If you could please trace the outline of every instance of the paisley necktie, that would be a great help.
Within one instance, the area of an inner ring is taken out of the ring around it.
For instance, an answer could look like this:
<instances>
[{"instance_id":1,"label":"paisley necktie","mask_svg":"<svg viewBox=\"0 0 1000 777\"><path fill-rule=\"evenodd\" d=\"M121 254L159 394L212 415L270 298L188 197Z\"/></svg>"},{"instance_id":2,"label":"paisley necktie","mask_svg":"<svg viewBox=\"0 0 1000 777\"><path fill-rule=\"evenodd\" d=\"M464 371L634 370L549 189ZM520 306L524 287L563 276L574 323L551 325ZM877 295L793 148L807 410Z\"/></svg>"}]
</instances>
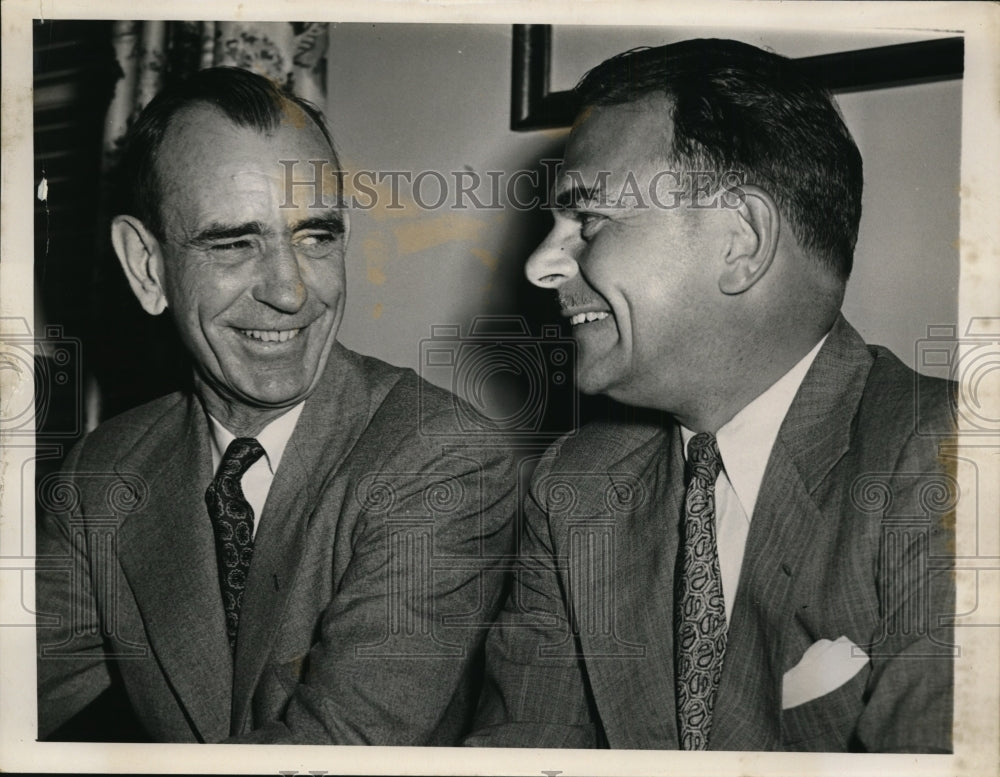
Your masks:
<instances>
[{"instance_id":1,"label":"paisley necktie","mask_svg":"<svg viewBox=\"0 0 1000 777\"><path fill-rule=\"evenodd\" d=\"M253 552L253 532L254 512L244 495L241 484L241 477L265 452L255 438L237 438L230 443L221 462L215 478L206 490L205 499L214 528L221 590L226 620L227 632L231 648L235 650L241 604Z\"/></svg>"},{"instance_id":2,"label":"paisley necktie","mask_svg":"<svg viewBox=\"0 0 1000 777\"><path fill-rule=\"evenodd\" d=\"M716 439L711 433L699 433L688 442L687 475L689 479L686 491L675 615L675 647L677 706L681 748L685 750L707 750L711 730L713 709L722 669L727 639L727 628L723 592L716 543L715 512L715 481L723 465Z\"/></svg>"}]
</instances>

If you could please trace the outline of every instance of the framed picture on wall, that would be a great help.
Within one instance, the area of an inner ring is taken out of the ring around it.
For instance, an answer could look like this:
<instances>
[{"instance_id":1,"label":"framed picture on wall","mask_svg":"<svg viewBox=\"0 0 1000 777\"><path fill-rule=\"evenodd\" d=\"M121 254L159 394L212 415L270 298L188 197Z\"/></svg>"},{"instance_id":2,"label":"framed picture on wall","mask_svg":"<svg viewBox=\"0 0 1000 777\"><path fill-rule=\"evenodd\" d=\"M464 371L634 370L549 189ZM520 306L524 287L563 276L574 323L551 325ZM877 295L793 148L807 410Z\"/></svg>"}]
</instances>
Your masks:
<instances>
[{"instance_id":1,"label":"framed picture on wall","mask_svg":"<svg viewBox=\"0 0 1000 777\"><path fill-rule=\"evenodd\" d=\"M835 93L886 88L962 78L964 47L962 37L935 37L925 40L876 46L797 57L803 70L818 83ZM510 129L521 131L567 126L572 123L575 106L572 93L564 89L554 89L552 85L554 37L557 33L550 24L517 24L513 28ZM649 40L672 35L677 39L701 36L697 33L683 30L663 31L658 36L647 28L633 30L639 40ZM577 27L570 29L578 35L593 37L595 31ZM798 41L809 40L807 36L798 36ZM622 38L621 33L616 31L615 38Z\"/></svg>"}]
</instances>

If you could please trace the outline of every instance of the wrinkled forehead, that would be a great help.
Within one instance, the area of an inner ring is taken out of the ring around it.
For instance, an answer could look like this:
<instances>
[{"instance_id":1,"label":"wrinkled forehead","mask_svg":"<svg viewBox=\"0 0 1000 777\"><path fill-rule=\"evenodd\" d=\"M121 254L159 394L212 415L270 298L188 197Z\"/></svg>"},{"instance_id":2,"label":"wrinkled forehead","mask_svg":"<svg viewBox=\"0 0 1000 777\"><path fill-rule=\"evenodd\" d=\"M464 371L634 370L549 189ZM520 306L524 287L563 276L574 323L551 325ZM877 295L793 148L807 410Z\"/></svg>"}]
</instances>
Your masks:
<instances>
[{"instance_id":1,"label":"wrinkled forehead","mask_svg":"<svg viewBox=\"0 0 1000 777\"><path fill-rule=\"evenodd\" d=\"M156 162L162 212L167 219L176 207L222 210L254 204L259 208L277 208L300 211L315 205L336 205L339 179L330 147L319 128L293 103L288 103L295 111L289 110L275 129L267 131L237 125L217 109L204 104L183 109L172 120L166 131Z\"/></svg>"},{"instance_id":2,"label":"wrinkled forehead","mask_svg":"<svg viewBox=\"0 0 1000 777\"><path fill-rule=\"evenodd\" d=\"M589 180L602 172L609 174L612 180L623 178L630 172L637 177L648 177L667 162L673 129L669 98L659 95L649 95L635 101L621 104L590 106L583 109L576 119L568 141L557 191L570 185L574 179L574 172Z\"/></svg>"}]
</instances>

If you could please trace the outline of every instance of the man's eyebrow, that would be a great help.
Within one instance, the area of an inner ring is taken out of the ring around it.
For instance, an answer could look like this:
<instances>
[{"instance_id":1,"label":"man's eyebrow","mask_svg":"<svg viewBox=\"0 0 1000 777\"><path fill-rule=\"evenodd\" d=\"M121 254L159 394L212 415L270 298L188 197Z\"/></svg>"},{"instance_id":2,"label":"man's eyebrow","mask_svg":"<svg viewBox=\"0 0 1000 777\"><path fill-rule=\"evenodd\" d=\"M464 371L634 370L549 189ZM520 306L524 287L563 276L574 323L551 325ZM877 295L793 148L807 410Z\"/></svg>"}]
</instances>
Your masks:
<instances>
[{"instance_id":1,"label":"man's eyebrow","mask_svg":"<svg viewBox=\"0 0 1000 777\"><path fill-rule=\"evenodd\" d=\"M252 235L267 236L271 231L258 221L253 221L240 224L229 224L214 222L202 229L187 242L193 245L206 245L216 241L225 240L231 240ZM306 230L323 230L335 234L343 234L345 227L343 218L338 215L332 214L327 216L311 217L293 225L293 231Z\"/></svg>"},{"instance_id":2,"label":"man's eyebrow","mask_svg":"<svg viewBox=\"0 0 1000 777\"><path fill-rule=\"evenodd\" d=\"M342 234L345 230L344 220L342 216L337 214L328 214L330 215L311 217L306 219L293 225L293 231L312 230L324 230L334 234Z\"/></svg>"},{"instance_id":3,"label":"man's eyebrow","mask_svg":"<svg viewBox=\"0 0 1000 777\"><path fill-rule=\"evenodd\" d=\"M555 203L557 207L565 209L574 209L595 201L600 193L600 187L593 188L579 184L575 184L569 188L559 192L555 196Z\"/></svg>"},{"instance_id":4,"label":"man's eyebrow","mask_svg":"<svg viewBox=\"0 0 1000 777\"><path fill-rule=\"evenodd\" d=\"M188 241L193 244L206 244L217 240L234 239L250 235L264 235L266 231L261 222L254 221L241 224L227 224L215 222L210 224L201 230Z\"/></svg>"}]
</instances>

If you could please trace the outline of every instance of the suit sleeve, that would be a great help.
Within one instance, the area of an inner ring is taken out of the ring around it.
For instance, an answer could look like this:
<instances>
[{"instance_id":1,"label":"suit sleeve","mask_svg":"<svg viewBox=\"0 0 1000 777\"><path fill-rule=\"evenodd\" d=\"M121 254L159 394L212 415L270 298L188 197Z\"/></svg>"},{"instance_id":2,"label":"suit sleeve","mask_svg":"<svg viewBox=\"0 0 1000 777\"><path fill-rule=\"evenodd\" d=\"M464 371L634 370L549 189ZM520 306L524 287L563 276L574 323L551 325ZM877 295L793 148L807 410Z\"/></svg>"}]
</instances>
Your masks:
<instances>
[{"instance_id":1,"label":"suit sleeve","mask_svg":"<svg viewBox=\"0 0 1000 777\"><path fill-rule=\"evenodd\" d=\"M84 533L74 530L82 515L82 497L74 476L82 447L82 443L71 452L59 474L44 484L40 490L36 528L36 595L38 659L38 739L63 738L56 732L113 685L106 657Z\"/></svg>"},{"instance_id":2,"label":"suit sleeve","mask_svg":"<svg viewBox=\"0 0 1000 777\"><path fill-rule=\"evenodd\" d=\"M483 644L488 627L496 617L509 568L516 501L516 473L509 447L486 440L481 444L461 439L444 445L423 433L409 433L357 488L368 503L353 530L351 559L323 616L318 639L310 653L303 681L296 687L283 718L234 741L394 745L456 744L467 731L481 682Z\"/></svg>"},{"instance_id":3,"label":"suit sleeve","mask_svg":"<svg viewBox=\"0 0 1000 777\"><path fill-rule=\"evenodd\" d=\"M579 645L573 634L565 591L560 580L558 557L546 511L533 490L525 502L525 519L512 590L487 640L486 679L473 734L466 738L464 745L486 747L561 747L584 748L599 746L601 736L579 652ZM547 467L543 462L533 481L539 482Z\"/></svg>"},{"instance_id":4,"label":"suit sleeve","mask_svg":"<svg viewBox=\"0 0 1000 777\"><path fill-rule=\"evenodd\" d=\"M867 689L867 700L856 731L860 746L868 752L949 753L952 749L952 730L954 663L953 621L955 610L954 554L955 550L955 511L958 495L952 475L939 454L937 440L913 437L904 448L891 479L894 485L883 526L876 582L881 612L882 632L870 648L872 670Z\"/></svg>"}]
</instances>

